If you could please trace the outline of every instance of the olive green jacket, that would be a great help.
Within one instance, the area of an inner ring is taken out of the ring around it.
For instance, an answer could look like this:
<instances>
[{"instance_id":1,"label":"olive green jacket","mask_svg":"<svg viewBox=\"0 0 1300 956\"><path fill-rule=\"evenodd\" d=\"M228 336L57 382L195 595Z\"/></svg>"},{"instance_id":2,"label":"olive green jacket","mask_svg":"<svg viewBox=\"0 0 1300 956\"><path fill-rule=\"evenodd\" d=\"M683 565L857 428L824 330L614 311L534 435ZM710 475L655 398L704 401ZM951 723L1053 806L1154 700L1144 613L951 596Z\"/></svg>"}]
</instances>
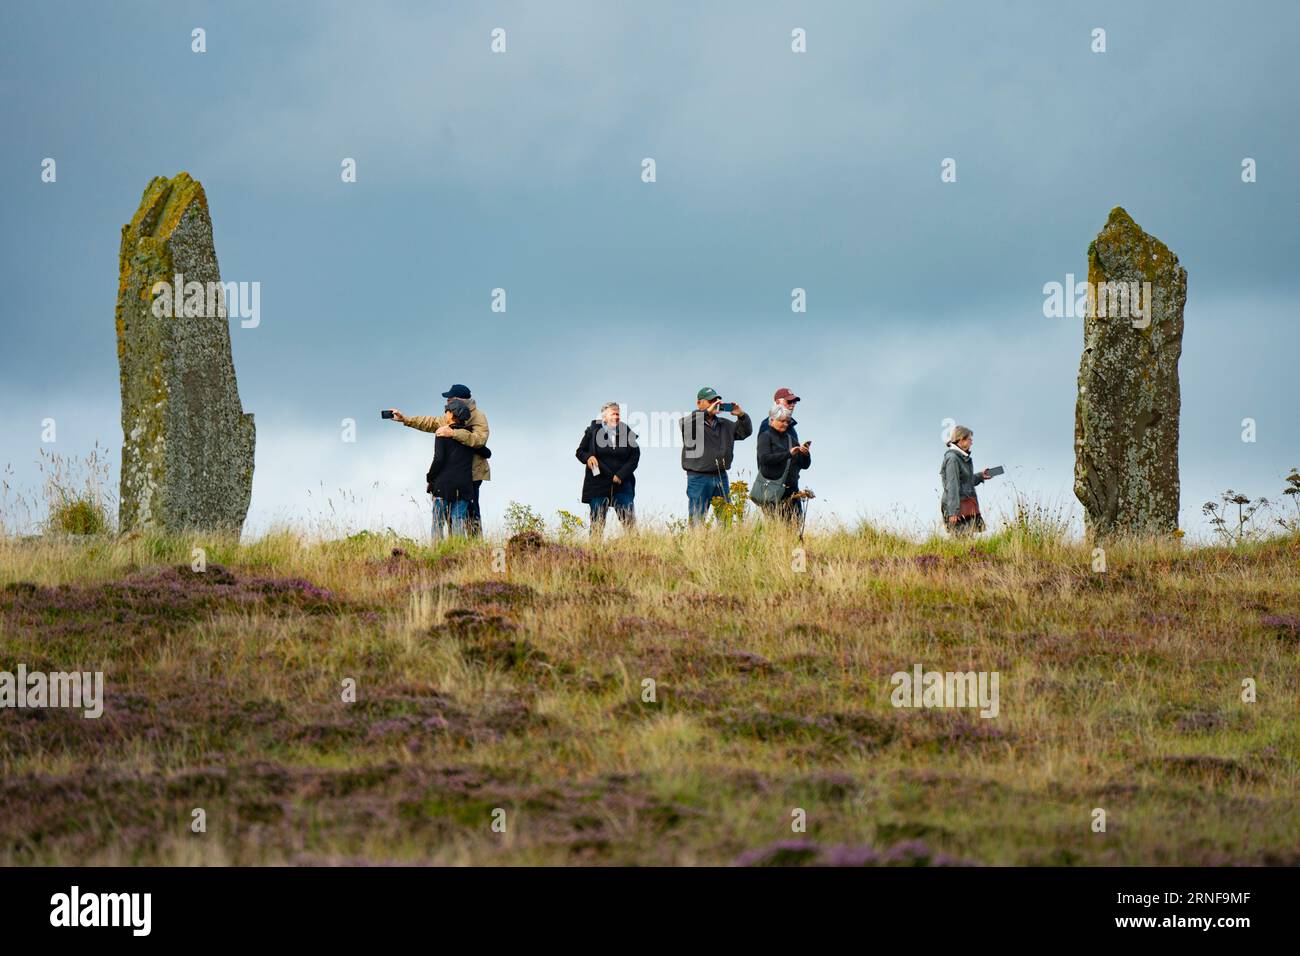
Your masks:
<instances>
[{"instance_id":1,"label":"olive green jacket","mask_svg":"<svg viewBox=\"0 0 1300 956\"><path fill-rule=\"evenodd\" d=\"M468 428L454 429L451 433L452 438L472 448L478 448L486 445L489 437L489 427L486 415L473 404ZM443 415L437 416L416 416L405 418L404 425L426 432L434 432L446 422ZM488 459L475 454L472 467L472 477L474 481L490 480L490 469Z\"/></svg>"}]
</instances>

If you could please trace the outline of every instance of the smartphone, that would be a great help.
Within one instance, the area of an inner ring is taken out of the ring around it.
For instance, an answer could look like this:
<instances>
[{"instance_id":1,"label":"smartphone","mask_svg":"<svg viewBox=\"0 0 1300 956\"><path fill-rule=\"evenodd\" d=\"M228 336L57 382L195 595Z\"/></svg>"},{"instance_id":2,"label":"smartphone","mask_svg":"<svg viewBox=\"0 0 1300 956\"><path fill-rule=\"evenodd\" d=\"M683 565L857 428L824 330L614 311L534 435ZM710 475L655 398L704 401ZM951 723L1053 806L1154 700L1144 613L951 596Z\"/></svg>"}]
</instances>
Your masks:
<instances>
[{"instance_id":1,"label":"smartphone","mask_svg":"<svg viewBox=\"0 0 1300 956\"><path fill-rule=\"evenodd\" d=\"M718 406L720 411L729 413L734 411L735 403L722 403Z\"/></svg>"},{"instance_id":2,"label":"smartphone","mask_svg":"<svg viewBox=\"0 0 1300 956\"><path fill-rule=\"evenodd\" d=\"M381 410L381 419L393 419L394 415L393 410L389 409Z\"/></svg>"},{"instance_id":3,"label":"smartphone","mask_svg":"<svg viewBox=\"0 0 1300 956\"><path fill-rule=\"evenodd\" d=\"M1004 470L1003 466L995 466L989 469L988 469L990 477L997 476L1003 474Z\"/></svg>"},{"instance_id":4,"label":"smartphone","mask_svg":"<svg viewBox=\"0 0 1300 956\"><path fill-rule=\"evenodd\" d=\"M589 466L591 472L593 476L600 476L600 470L598 464L594 464Z\"/></svg>"}]
</instances>

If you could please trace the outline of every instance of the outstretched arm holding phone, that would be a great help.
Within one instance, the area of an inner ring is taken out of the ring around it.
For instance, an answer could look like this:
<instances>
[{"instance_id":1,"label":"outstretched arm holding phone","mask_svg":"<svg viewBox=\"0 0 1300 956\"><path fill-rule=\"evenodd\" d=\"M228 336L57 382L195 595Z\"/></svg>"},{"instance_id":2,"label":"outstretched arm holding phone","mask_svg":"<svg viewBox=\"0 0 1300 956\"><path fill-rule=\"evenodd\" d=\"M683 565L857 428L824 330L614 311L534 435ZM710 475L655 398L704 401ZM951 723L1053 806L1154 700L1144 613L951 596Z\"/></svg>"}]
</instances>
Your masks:
<instances>
[{"instance_id":1,"label":"outstretched arm holding phone","mask_svg":"<svg viewBox=\"0 0 1300 956\"><path fill-rule=\"evenodd\" d=\"M426 432L435 432L445 425L445 415L431 416L417 416L408 418L396 409L391 409L391 419L407 426Z\"/></svg>"},{"instance_id":2,"label":"outstretched arm holding phone","mask_svg":"<svg viewBox=\"0 0 1300 956\"><path fill-rule=\"evenodd\" d=\"M446 423L445 416L420 416L406 417L399 410L391 409L391 419L421 431L433 433L438 437L450 437L472 448L482 448L487 444L490 433L486 417L480 413L474 416L468 428L454 428Z\"/></svg>"}]
</instances>

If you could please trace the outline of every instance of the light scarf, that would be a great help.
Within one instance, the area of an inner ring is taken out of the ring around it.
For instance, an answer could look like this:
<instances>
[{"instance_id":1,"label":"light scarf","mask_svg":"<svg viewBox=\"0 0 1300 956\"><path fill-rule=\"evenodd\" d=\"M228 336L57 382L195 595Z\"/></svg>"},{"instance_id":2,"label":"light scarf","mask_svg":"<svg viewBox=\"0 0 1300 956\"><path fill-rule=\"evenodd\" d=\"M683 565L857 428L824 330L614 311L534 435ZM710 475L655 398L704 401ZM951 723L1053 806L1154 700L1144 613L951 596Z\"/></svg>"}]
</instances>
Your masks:
<instances>
[{"instance_id":1,"label":"light scarf","mask_svg":"<svg viewBox=\"0 0 1300 956\"><path fill-rule=\"evenodd\" d=\"M970 459L970 453L962 449L954 443L948 442L946 448L957 451L961 455L968 460Z\"/></svg>"}]
</instances>

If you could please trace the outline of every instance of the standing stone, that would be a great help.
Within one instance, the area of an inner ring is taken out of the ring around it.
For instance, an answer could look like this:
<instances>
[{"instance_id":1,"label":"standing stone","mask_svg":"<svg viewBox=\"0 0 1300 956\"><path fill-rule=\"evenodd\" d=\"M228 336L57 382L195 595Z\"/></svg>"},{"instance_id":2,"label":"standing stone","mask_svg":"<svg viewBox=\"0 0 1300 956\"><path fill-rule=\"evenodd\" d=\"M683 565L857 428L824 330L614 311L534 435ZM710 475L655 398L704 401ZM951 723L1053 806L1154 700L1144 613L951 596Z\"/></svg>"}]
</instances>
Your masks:
<instances>
[{"instance_id":1,"label":"standing stone","mask_svg":"<svg viewBox=\"0 0 1300 956\"><path fill-rule=\"evenodd\" d=\"M249 506L254 462L255 429L252 415L243 412L236 385L226 308L235 287L222 288L206 197L202 185L183 172L171 179L157 177L148 184L136 214L122 229L116 326L121 388L123 441L119 522L122 530L145 529L176 531L193 528L241 530Z\"/></svg>"},{"instance_id":2,"label":"standing stone","mask_svg":"<svg viewBox=\"0 0 1300 956\"><path fill-rule=\"evenodd\" d=\"M1122 208L1116 207L1088 251L1090 304L1084 324L1084 348L1079 371L1075 429L1075 493L1085 509L1088 527L1098 534L1174 532L1178 524L1180 488L1178 462L1180 395L1178 375L1187 277L1176 256L1161 241L1145 233Z\"/></svg>"}]
</instances>

